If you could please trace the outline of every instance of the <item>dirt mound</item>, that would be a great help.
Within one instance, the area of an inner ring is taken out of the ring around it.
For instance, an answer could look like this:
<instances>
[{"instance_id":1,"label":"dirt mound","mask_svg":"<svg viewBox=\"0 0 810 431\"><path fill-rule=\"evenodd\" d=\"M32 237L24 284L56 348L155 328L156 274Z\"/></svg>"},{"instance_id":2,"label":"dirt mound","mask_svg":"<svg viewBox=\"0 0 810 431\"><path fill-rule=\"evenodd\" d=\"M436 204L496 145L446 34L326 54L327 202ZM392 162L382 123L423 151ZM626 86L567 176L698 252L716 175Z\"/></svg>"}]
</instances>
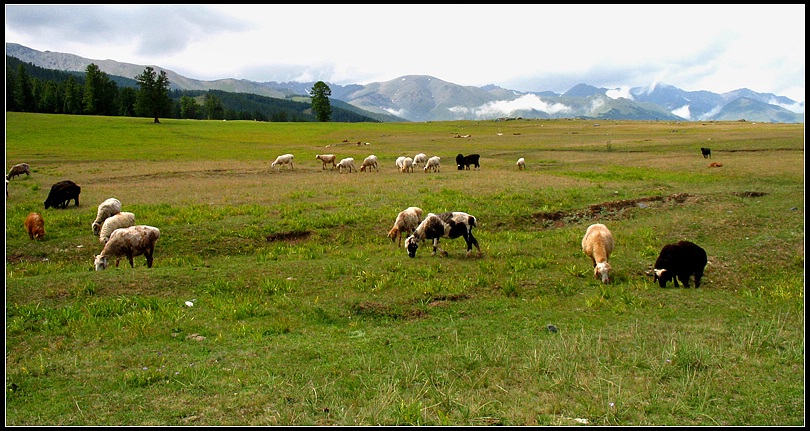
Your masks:
<instances>
[{"instance_id":1,"label":"dirt mound","mask_svg":"<svg viewBox=\"0 0 810 431\"><path fill-rule=\"evenodd\" d=\"M684 193L680 193L669 196L654 196L623 200L611 201L591 205L584 209L565 211L535 213L531 216L536 222L545 223L551 223L556 227L560 227L566 223L575 223L585 219L602 219L611 220L621 218L623 210L634 207L647 208L652 203L656 203L673 202L681 204L691 195Z\"/></svg>"},{"instance_id":2,"label":"dirt mound","mask_svg":"<svg viewBox=\"0 0 810 431\"><path fill-rule=\"evenodd\" d=\"M309 237L312 233L309 231L292 231L288 232L282 232L274 234L268 235L266 238L268 242L281 241L285 241L291 243L295 243L303 240Z\"/></svg>"}]
</instances>

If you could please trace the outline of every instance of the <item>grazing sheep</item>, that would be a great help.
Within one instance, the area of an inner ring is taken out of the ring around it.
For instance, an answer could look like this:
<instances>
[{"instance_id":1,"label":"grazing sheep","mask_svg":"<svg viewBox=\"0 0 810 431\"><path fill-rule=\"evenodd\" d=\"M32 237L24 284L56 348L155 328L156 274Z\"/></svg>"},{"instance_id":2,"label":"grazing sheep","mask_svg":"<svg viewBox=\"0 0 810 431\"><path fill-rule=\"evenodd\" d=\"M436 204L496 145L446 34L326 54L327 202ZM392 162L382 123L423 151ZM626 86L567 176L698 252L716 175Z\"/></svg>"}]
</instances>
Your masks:
<instances>
[{"instance_id":1,"label":"grazing sheep","mask_svg":"<svg viewBox=\"0 0 810 431\"><path fill-rule=\"evenodd\" d=\"M517 160L516 164L519 170L524 170L525 168L525 159L522 157Z\"/></svg>"},{"instance_id":2,"label":"grazing sheep","mask_svg":"<svg viewBox=\"0 0 810 431\"><path fill-rule=\"evenodd\" d=\"M410 173L414 172L413 164L413 160L409 157L405 157L404 162L403 160L401 172L405 173L406 172L410 172Z\"/></svg>"},{"instance_id":3,"label":"grazing sheep","mask_svg":"<svg viewBox=\"0 0 810 431\"><path fill-rule=\"evenodd\" d=\"M29 213L24 222L24 226L31 240L37 239L38 240L42 240L45 234L44 221L43 217L38 213L32 212Z\"/></svg>"},{"instance_id":4,"label":"grazing sheep","mask_svg":"<svg viewBox=\"0 0 810 431\"><path fill-rule=\"evenodd\" d=\"M474 165L476 169L480 169L479 158L480 160L480 154L473 154L466 156L459 153L456 157L456 161L458 170L470 170L470 165Z\"/></svg>"},{"instance_id":5,"label":"grazing sheep","mask_svg":"<svg viewBox=\"0 0 810 431\"><path fill-rule=\"evenodd\" d=\"M372 154L365 158L360 168L360 172L365 172L367 169L370 173L372 169L379 172L378 165L378 158Z\"/></svg>"},{"instance_id":6,"label":"grazing sheep","mask_svg":"<svg viewBox=\"0 0 810 431\"><path fill-rule=\"evenodd\" d=\"M614 248L614 239L610 230L603 224L597 223L589 226L586 231L581 243L583 252L591 258L594 269L594 276L597 280L601 277L602 283L610 283L609 272L611 268L608 259Z\"/></svg>"},{"instance_id":7,"label":"grazing sheep","mask_svg":"<svg viewBox=\"0 0 810 431\"><path fill-rule=\"evenodd\" d=\"M701 151L704 158L711 158L711 149L709 148L701 148Z\"/></svg>"},{"instance_id":8,"label":"grazing sheep","mask_svg":"<svg viewBox=\"0 0 810 431\"><path fill-rule=\"evenodd\" d=\"M418 207L408 207L408 208L400 212L397 216L393 226L386 236L394 242L398 242L397 248L402 246L402 234L410 235L422 221L421 217L423 213L422 209Z\"/></svg>"},{"instance_id":9,"label":"grazing sheep","mask_svg":"<svg viewBox=\"0 0 810 431\"><path fill-rule=\"evenodd\" d=\"M135 217L134 213L128 212L120 212L105 219L99 233L99 241L103 244L107 242L115 230L121 228L126 228L135 225Z\"/></svg>"},{"instance_id":10,"label":"grazing sheep","mask_svg":"<svg viewBox=\"0 0 810 431\"><path fill-rule=\"evenodd\" d=\"M147 267L151 268L153 264L153 255L156 242L160 236L160 232L158 228L145 225L138 225L125 228L116 229L112 234L99 255L95 256L94 261L95 271L105 270L108 266L108 258L116 257L116 267L118 267L121 257L126 256L132 268L134 268L133 257L143 255L146 257Z\"/></svg>"},{"instance_id":11,"label":"grazing sheep","mask_svg":"<svg viewBox=\"0 0 810 431\"><path fill-rule=\"evenodd\" d=\"M318 154L320 155L316 155L316 159L321 160L323 164L322 169L325 170L327 165L330 164L333 166L329 169L331 170L335 168L336 168L336 156L333 154Z\"/></svg>"},{"instance_id":12,"label":"grazing sheep","mask_svg":"<svg viewBox=\"0 0 810 431\"><path fill-rule=\"evenodd\" d=\"M680 241L675 244L668 244L663 247L655 263L654 270L654 282L658 281L660 287L664 288L669 280L672 280L675 287L679 287L678 280L682 282L685 288L690 288L688 278L694 274L695 283L695 287L699 288L705 267L708 261L706 251L699 246L689 241Z\"/></svg>"},{"instance_id":13,"label":"grazing sheep","mask_svg":"<svg viewBox=\"0 0 810 431\"><path fill-rule=\"evenodd\" d=\"M47 198L44 203L45 209L52 207L65 209L71 200L75 200L75 206L79 207L79 195L81 190L80 186L69 180L65 180L53 184Z\"/></svg>"},{"instance_id":14,"label":"grazing sheep","mask_svg":"<svg viewBox=\"0 0 810 431\"><path fill-rule=\"evenodd\" d=\"M418 153L420 154L415 155L413 159L414 165L416 167L422 167L426 164L427 160L427 156L423 153Z\"/></svg>"},{"instance_id":15,"label":"grazing sheep","mask_svg":"<svg viewBox=\"0 0 810 431\"><path fill-rule=\"evenodd\" d=\"M30 169L28 163L20 163L13 166L12 167L6 177L7 180L10 180L17 176L24 174L30 177Z\"/></svg>"},{"instance_id":16,"label":"grazing sheep","mask_svg":"<svg viewBox=\"0 0 810 431\"><path fill-rule=\"evenodd\" d=\"M438 172L440 171L440 157L438 156L434 156L429 158L425 164L424 169L423 167L425 174L429 171Z\"/></svg>"},{"instance_id":17,"label":"grazing sheep","mask_svg":"<svg viewBox=\"0 0 810 431\"><path fill-rule=\"evenodd\" d=\"M104 221L111 216L120 212L122 207L121 202L115 198L108 198L98 206L97 217L91 225L92 230L94 235L99 235L101 227Z\"/></svg>"},{"instance_id":18,"label":"grazing sheep","mask_svg":"<svg viewBox=\"0 0 810 431\"><path fill-rule=\"evenodd\" d=\"M283 154L285 155L278 156L275 161L271 164L271 168L276 168L274 167L279 166L279 170L281 167L281 165L289 165L291 170L293 167L293 160L294 156L291 154Z\"/></svg>"},{"instance_id":19,"label":"grazing sheep","mask_svg":"<svg viewBox=\"0 0 810 431\"><path fill-rule=\"evenodd\" d=\"M402 169L404 161L406 157L407 156L400 156L396 159L395 164L396 166L398 171L402 172Z\"/></svg>"},{"instance_id":20,"label":"grazing sheep","mask_svg":"<svg viewBox=\"0 0 810 431\"><path fill-rule=\"evenodd\" d=\"M354 158L349 157L343 159L338 163L338 167L339 173L342 173L343 169L347 169L349 174L350 173L351 173L353 169L356 173L357 170L354 163Z\"/></svg>"},{"instance_id":21,"label":"grazing sheep","mask_svg":"<svg viewBox=\"0 0 810 431\"><path fill-rule=\"evenodd\" d=\"M414 258L420 241L433 239L433 250L431 256L434 256L438 248L442 256L447 256L447 252L439 247L439 238L445 238L453 239L461 236L465 239L467 246L467 250L466 255L469 256L473 246L477 247L479 256L482 255L478 242L472 233L472 228L478 225L475 217L463 212L447 212L438 215L431 213L422 221L410 236L406 239L405 244L409 257Z\"/></svg>"}]
</instances>

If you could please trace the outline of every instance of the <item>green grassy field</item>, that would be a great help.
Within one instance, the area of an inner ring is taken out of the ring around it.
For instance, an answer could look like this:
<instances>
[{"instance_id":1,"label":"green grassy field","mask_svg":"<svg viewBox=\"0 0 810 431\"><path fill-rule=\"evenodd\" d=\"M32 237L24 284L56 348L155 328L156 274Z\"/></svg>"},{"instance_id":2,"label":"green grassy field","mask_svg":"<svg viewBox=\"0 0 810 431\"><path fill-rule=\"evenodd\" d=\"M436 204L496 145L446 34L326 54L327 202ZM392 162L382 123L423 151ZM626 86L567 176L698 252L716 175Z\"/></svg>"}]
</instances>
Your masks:
<instances>
[{"instance_id":1,"label":"green grassy field","mask_svg":"<svg viewBox=\"0 0 810 431\"><path fill-rule=\"evenodd\" d=\"M804 425L804 124L542 120L406 123L276 123L125 118L6 113L6 167L29 162L33 174L11 179L6 200L6 425L707 425ZM448 257L432 256L424 245L413 259L386 237L399 211L413 205L427 212L465 211L479 218L475 233L484 255L466 257L463 239L441 240ZM99 202L115 196L138 222L161 229L152 269L142 256L97 273L91 267L102 246L90 230ZM658 288L649 272L662 246L685 238L707 249L709 262L700 288ZM580 244L588 224L604 222L616 237L610 285L597 281ZM315 155L326 153L355 158L357 165L370 153L380 158L380 172L342 173L323 169ZM66 178L81 185L80 207L43 209L51 185ZM394 160L421 152L443 158L440 173L397 173ZM44 215L45 240L30 241L22 223L32 210ZM454 161L456 154L481 154L481 170L458 171ZM271 169L272 160L285 152L295 155L293 168ZM514 162L524 156L528 169L519 172ZM712 159L703 159L699 147L711 147Z\"/></svg>"}]
</instances>

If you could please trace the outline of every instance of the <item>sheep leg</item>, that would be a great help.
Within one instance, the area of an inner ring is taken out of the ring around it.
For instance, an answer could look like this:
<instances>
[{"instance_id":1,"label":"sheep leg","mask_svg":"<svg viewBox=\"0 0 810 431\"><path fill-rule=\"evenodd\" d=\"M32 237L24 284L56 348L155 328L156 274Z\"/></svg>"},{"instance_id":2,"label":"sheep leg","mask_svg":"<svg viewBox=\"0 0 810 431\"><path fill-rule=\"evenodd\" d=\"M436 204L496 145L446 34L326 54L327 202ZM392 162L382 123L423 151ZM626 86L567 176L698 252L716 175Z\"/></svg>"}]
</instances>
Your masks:
<instances>
[{"instance_id":1,"label":"sheep leg","mask_svg":"<svg viewBox=\"0 0 810 431\"><path fill-rule=\"evenodd\" d=\"M467 243L467 256L469 256L471 252L472 248L472 246L475 246L480 256L482 253L479 245L476 239L472 234L471 231L470 233L465 239Z\"/></svg>"},{"instance_id":2,"label":"sheep leg","mask_svg":"<svg viewBox=\"0 0 810 431\"><path fill-rule=\"evenodd\" d=\"M153 253L151 252L146 252L145 254L147 262L147 267L150 268L152 267L153 263Z\"/></svg>"},{"instance_id":3,"label":"sheep leg","mask_svg":"<svg viewBox=\"0 0 810 431\"><path fill-rule=\"evenodd\" d=\"M128 253L127 256L127 258L132 268L134 268L133 256L132 253Z\"/></svg>"}]
</instances>

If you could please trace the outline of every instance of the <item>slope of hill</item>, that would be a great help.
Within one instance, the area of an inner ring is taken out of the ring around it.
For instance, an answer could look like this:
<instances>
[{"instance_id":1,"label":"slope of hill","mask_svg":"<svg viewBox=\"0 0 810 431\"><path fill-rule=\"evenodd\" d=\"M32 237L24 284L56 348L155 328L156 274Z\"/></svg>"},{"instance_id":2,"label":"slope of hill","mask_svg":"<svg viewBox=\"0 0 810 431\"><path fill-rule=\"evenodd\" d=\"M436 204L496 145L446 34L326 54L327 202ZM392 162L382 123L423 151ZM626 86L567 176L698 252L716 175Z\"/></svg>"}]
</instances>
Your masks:
<instances>
[{"instance_id":1,"label":"slope of hill","mask_svg":"<svg viewBox=\"0 0 810 431\"><path fill-rule=\"evenodd\" d=\"M631 88L625 97L615 97L612 90L581 84L561 95L549 91L535 92L523 92L505 89L492 85L480 87L462 86L424 75L407 75L387 81L363 85L353 84L345 86L327 83L332 91L331 98L372 113L381 121L403 121L478 120L520 116L527 118L570 118L709 121L721 119L804 123L804 103L768 93L757 93L747 89L741 89L721 94L704 91L689 92L667 85ZM173 89L203 90L212 89L241 93L249 93L278 98L306 95L314 83L278 82L257 82L234 79L204 81L188 78L153 65L156 71L165 70ZM89 60L70 54L37 51L14 43L6 43L6 53L41 67L72 71L84 71L87 65L94 63L103 71L111 75L133 77L142 72L145 66L116 62L112 60ZM741 103L729 105L742 97L761 103Z\"/></svg>"}]
</instances>

